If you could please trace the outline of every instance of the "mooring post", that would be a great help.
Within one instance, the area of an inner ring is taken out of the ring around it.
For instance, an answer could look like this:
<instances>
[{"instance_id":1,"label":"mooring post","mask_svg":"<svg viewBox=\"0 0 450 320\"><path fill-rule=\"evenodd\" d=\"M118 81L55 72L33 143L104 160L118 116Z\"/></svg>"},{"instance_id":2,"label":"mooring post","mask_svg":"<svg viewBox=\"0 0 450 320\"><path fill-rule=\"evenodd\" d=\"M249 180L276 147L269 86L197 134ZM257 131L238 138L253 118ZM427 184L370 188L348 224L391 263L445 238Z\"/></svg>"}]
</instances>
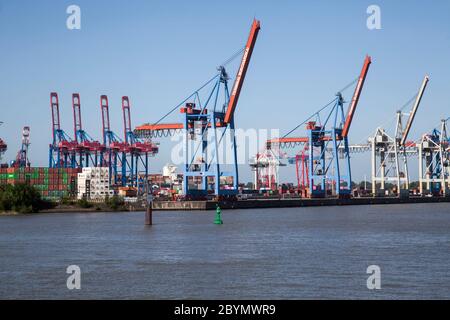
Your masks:
<instances>
[{"instance_id":1,"label":"mooring post","mask_svg":"<svg viewBox=\"0 0 450 320\"><path fill-rule=\"evenodd\" d=\"M153 195L151 194L147 194L147 204L145 218L145 225L152 225L152 211Z\"/></svg>"}]
</instances>

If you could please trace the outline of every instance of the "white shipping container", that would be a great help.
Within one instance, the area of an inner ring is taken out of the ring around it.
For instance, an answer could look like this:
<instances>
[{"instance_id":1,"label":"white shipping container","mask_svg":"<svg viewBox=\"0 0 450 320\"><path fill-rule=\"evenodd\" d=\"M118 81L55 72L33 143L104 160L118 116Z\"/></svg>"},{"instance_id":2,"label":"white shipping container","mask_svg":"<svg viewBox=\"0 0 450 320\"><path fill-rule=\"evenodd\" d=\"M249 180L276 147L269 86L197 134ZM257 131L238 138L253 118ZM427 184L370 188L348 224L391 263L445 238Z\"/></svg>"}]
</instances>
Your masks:
<instances>
[{"instance_id":1,"label":"white shipping container","mask_svg":"<svg viewBox=\"0 0 450 320\"><path fill-rule=\"evenodd\" d=\"M103 199L107 196L105 195L111 196L114 194L114 190L110 190L109 181L109 168L105 167L100 168L92 167L83 168L81 173L78 174L78 199L84 198L82 197L87 194L86 184L89 180L90 193L87 198L96 200Z\"/></svg>"}]
</instances>

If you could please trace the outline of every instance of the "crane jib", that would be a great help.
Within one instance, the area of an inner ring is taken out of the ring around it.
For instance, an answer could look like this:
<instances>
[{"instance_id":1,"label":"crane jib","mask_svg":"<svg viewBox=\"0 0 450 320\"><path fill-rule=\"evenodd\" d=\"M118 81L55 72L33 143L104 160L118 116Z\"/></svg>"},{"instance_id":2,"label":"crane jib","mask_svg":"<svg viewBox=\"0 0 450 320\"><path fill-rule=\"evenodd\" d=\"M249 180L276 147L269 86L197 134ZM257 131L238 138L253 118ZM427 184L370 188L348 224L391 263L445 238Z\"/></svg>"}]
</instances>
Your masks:
<instances>
[{"instance_id":1,"label":"crane jib","mask_svg":"<svg viewBox=\"0 0 450 320\"><path fill-rule=\"evenodd\" d=\"M418 109L429 80L429 76L425 76L424 78L418 94L416 98L415 102L408 119L407 124L402 136L400 143L400 145L404 145L405 144L413 122Z\"/></svg>"},{"instance_id":2,"label":"crane jib","mask_svg":"<svg viewBox=\"0 0 450 320\"><path fill-rule=\"evenodd\" d=\"M352 114L354 113L354 111L356 104L357 100L355 96L352 101L351 108L350 106L349 113ZM363 80L361 79L359 79L356 89L357 91L361 91L360 90L362 83Z\"/></svg>"},{"instance_id":3,"label":"crane jib","mask_svg":"<svg viewBox=\"0 0 450 320\"><path fill-rule=\"evenodd\" d=\"M237 93L240 81L244 70L248 55L249 51L249 50L248 46L245 50L241 65L238 72L234 86L232 92L232 96L235 96Z\"/></svg>"},{"instance_id":4,"label":"crane jib","mask_svg":"<svg viewBox=\"0 0 450 320\"><path fill-rule=\"evenodd\" d=\"M369 68L371 64L371 58L370 56L366 56L362 70L358 80L357 86L356 86L354 94L352 98L351 104L343 127L342 134L343 137L347 137L348 135L349 130L355 111L358 104L361 93L364 85Z\"/></svg>"},{"instance_id":5,"label":"crane jib","mask_svg":"<svg viewBox=\"0 0 450 320\"><path fill-rule=\"evenodd\" d=\"M246 46L244 52L240 66L236 76L235 82L233 86L232 92L229 100L224 119L224 123L228 124L232 121L234 114L235 109L239 99L240 94L249 64L256 41L260 27L260 21L255 19L253 22Z\"/></svg>"}]
</instances>

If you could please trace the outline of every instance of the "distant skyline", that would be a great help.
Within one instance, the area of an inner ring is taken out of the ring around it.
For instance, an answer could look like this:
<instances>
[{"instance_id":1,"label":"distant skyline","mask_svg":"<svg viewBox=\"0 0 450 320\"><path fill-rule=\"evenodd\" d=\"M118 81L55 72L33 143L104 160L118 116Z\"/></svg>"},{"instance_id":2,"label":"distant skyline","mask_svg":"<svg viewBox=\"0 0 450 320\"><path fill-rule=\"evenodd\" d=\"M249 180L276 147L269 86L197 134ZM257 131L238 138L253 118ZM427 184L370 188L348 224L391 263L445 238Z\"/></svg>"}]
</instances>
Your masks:
<instances>
[{"instance_id":1,"label":"distant skyline","mask_svg":"<svg viewBox=\"0 0 450 320\"><path fill-rule=\"evenodd\" d=\"M112 129L122 136L121 97L127 95L131 100L133 126L157 120L216 72L216 67L244 45L253 17L261 20L261 29L236 112L236 126L245 129L279 129L282 136L333 98L335 92L357 77L366 54L371 54L373 61L350 132L350 144L363 143L379 126L394 122L396 111L417 92L424 76L428 73L430 81L410 135L412 141L439 125L440 119L450 117L450 82L448 73L450 52L450 2L445 0L429 3L422 1L244 1L152 1L84 0L62 1L0 0L0 71L0 109L0 136L9 146L3 160L13 160L20 147L22 126L31 126L30 160L33 166L48 166L48 145L51 141L51 117L49 105L50 92L59 92L62 127L73 137L71 95L76 92L81 94L83 125L94 139L101 140L100 94L109 96ZM352 155L353 180L370 179L370 153ZM151 160L150 172L161 172L162 166L169 162L172 143L167 139L161 139L160 154ZM67 30L67 9L71 4L81 7L81 30ZM381 8L381 30L368 30L366 23L369 16L366 11L371 4ZM291 165L280 170L282 181L295 181L295 168ZM242 166L240 172L241 182L253 181L249 166ZM417 179L417 164L412 160L410 171L412 180ZM168 121L181 121L181 115L175 113ZM228 71L234 77L236 65L232 65ZM349 90L344 97L349 100L353 91ZM301 128L295 133L301 135L305 131Z\"/></svg>"}]
</instances>

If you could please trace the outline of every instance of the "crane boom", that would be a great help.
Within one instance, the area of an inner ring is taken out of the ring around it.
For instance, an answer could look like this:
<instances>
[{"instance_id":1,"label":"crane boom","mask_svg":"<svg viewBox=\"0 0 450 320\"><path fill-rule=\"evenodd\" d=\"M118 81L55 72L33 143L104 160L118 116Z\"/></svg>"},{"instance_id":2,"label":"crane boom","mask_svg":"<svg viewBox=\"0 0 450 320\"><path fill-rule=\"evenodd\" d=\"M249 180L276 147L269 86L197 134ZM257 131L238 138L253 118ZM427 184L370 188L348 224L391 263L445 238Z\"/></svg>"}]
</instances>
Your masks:
<instances>
[{"instance_id":1,"label":"crane boom","mask_svg":"<svg viewBox=\"0 0 450 320\"><path fill-rule=\"evenodd\" d=\"M347 116L343 127L342 134L343 137L347 137L352 120L363 88L365 81L371 62L371 58L370 56L366 56L364 64L356 86L354 94L352 98L350 107L349 107Z\"/></svg>"},{"instance_id":2,"label":"crane boom","mask_svg":"<svg viewBox=\"0 0 450 320\"><path fill-rule=\"evenodd\" d=\"M414 105L412 109L405 129L402 136L400 143L400 145L404 145L408 136L409 133L416 114L422 98L425 90L427 86L429 80L429 76L425 76L422 83L421 87L415 101Z\"/></svg>"},{"instance_id":3,"label":"crane boom","mask_svg":"<svg viewBox=\"0 0 450 320\"><path fill-rule=\"evenodd\" d=\"M60 126L59 105L59 101L57 93L53 92L52 92L50 96L51 109L52 115L52 124L53 144L57 143L56 142L57 136L57 132L60 130Z\"/></svg>"},{"instance_id":4,"label":"crane boom","mask_svg":"<svg viewBox=\"0 0 450 320\"><path fill-rule=\"evenodd\" d=\"M284 138L275 138L267 141L267 144L270 145L274 144L291 143L306 143L310 140L309 139L308 137L286 137Z\"/></svg>"},{"instance_id":5,"label":"crane boom","mask_svg":"<svg viewBox=\"0 0 450 320\"><path fill-rule=\"evenodd\" d=\"M80 94L76 93L72 95L73 114L74 120L74 138L76 142L80 142L78 140L78 133L83 130L82 129L81 111L80 98Z\"/></svg>"},{"instance_id":6,"label":"crane boom","mask_svg":"<svg viewBox=\"0 0 450 320\"><path fill-rule=\"evenodd\" d=\"M236 77L231 94L225 116L224 121L226 124L230 123L233 118L234 112L239 99L240 94L246 74L251 58L252 54L256 41L260 28L260 21L255 19L254 19L248 39L247 43L245 47L244 52L240 66L238 71Z\"/></svg>"},{"instance_id":7,"label":"crane boom","mask_svg":"<svg viewBox=\"0 0 450 320\"><path fill-rule=\"evenodd\" d=\"M107 142L107 137L108 133L110 130L109 113L109 109L108 98L106 95L102 95L100 100L101 100L102 123L103 131L103 137L104 143L106 146Z\"/></svg>"},{"instance_id":8,"label":"crane boom","mask_svg":"<svg viewBox=\"0 0 450 320\"><path fill-rule=\"evenodd\" d=\"M131 123L131 119L130 104L128 96L123 96L122 99L123 120L124 124L124 138L126 143L134 143L134 141L128 141L133 139L130 135L132 135Z\"/></svg>"}]
</instances>

